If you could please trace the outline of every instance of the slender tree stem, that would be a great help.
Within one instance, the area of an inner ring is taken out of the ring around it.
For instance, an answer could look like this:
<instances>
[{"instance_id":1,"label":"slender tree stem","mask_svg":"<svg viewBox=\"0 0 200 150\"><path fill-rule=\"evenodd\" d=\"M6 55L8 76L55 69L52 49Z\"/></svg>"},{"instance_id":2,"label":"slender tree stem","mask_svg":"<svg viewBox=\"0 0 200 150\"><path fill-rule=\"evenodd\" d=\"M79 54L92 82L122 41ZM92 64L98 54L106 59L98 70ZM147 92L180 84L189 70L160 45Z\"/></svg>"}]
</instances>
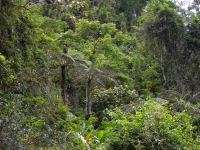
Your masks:
<instances>
[{"instance_id":1,"label":"slender tree stem","mask_svg":"<svg viewBox=\"0 0 200 150\"><path fill-rule=\"evenodd\" d=\"M61 94L64 106L65 104L66 106L66 94L65 89L66 91L66 87L65 80L66 82L65 70L65 66L61 66L61 77L62 75L61 79L62 77L61 84L61 90L62 88Z\"/></svg>"},{"instance_id":2,"label":"slender tree stem","mask_svg":"<svg viewBox=\"0 0 200 150\"><path fill-rule=\"evenodd\" d=\"M91 79L89 79L87 83L86 90L86 119L89 119L91 116L92 115L91 110L91 95L90 91L91 85Z\"/></svg>"}]
</instances>

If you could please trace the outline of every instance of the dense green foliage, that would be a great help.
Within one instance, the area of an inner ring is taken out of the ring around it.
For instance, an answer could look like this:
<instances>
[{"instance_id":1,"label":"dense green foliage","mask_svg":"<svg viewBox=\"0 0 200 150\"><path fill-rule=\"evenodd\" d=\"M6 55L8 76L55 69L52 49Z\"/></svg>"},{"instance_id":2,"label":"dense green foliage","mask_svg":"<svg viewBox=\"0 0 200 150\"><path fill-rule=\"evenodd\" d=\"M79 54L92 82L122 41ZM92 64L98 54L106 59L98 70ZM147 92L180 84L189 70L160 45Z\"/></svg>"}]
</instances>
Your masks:
<instances>
[{"instance_id":1,"label":"dense green foliage","mask_svg":"<svg viewBox=\"0 0 200 150\"><path fill-rule=\"evenodd\" d=\"M0 150L31 149L80 150L88 149L101 150L157 150L164 149L176 150L180 149L191 150L200 150L200 101L200 70L200 40L200 17L198 5L192 5L186 11L171 0L46 0L0 0L0 137ZM193 3L198 4L198 0Z\"/></svg>"},{"instance_id":2,"label":"dense green foliage","mask_svg":"<svg viewBox=\"0 0 200 150\"><path fill-rule=\"evenodd\" d=\"M101 144L97 149L113 149L118 150L125 149L123 150L144 149L150 149L154 150L163 149L186 149L184 150L193 149L199 149L199 143L198 139L194 140L191 133L195 128L190 123L190 118L185 112L181 112L181 113L174 116L170 114L168 110L164 107L155 103L151 103L147 102L143 106L135 107L132 104L133 110L130 112L122 112L118 107L113 111L107 111L109 117L104 121L102 122L101 131L97 133L94 133L94 135L97 134Z\"/></svg>"}]
</instances>

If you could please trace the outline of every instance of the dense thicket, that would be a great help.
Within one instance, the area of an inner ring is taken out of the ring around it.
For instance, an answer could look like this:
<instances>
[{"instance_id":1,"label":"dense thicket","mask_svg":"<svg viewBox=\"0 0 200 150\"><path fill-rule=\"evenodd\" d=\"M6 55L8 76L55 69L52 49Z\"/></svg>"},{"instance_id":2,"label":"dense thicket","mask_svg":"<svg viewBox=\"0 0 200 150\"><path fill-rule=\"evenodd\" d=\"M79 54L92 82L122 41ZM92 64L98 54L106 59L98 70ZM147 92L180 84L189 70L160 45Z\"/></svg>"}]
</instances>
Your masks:
<instances>
[{"instance_id":1,"label":"dense thicket","mask_svg":"<svg viewBox=\"0 0 200 150\"><path fill-rule=\"evenodd\" d=\"M187 149L196 150L200 149L199 135L200 131L199 105L200 91L200 74L199 70L200 64L200 56L199 52L200 44L199 38L200 34L200 18L197 0L186 11L172 1L166 0L47 0L26 0L22 1L10 0L0 0L0 136L0 149L4 150L29 149L65 149L69 150L92 149L128 150L151 149Z\"/></svg>"}]
</instances>

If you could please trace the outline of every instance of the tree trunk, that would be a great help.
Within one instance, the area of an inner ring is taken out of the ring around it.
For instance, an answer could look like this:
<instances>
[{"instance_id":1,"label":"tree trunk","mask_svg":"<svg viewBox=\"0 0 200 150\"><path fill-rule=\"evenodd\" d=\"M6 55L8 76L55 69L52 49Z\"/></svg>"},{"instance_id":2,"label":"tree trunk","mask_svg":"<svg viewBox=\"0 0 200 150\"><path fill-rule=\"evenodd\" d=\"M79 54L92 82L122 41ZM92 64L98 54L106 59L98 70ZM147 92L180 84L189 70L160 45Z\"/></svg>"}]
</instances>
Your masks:
<instances>
[{"instance_id":1,"label":"tree trunk","mask_svg":"<svg viewBox=\"0 0 200 150\"><path fill-rule=\"evenodd\" d=\"M86 120L90 118L92 114L91 111L91 95L90 91L91 85L91 79L89 79L86 86L86 109L85 107L86 111L86 115L85 116Z\"/></svg>"},{"instance_id":2,"label":"tree trunk","mask_svg":"<svg viewBox=\"0 0 200 150\"><path fill-rule=\"evenodd\" d=\"M66 94L65 89L66 91L66 87L65 80L66 82L65 70L65 66L61 66L61 77L62 75L61 79L62 77L61 84L61 94L64 106L65 104L66 106Z\"/></svg>"},{"instance_id":3,"label":"tree trunk","mask_svg":"<svg viewBox=\"0 0 200 150\"><path fill-rule=\"evenodd\" d=\"M171 54L172 60L172 64L174 67L174 75L176 82L177 91L181 94L182 94L186 93L184 92L184 88L183 77L184 73L183 73L184 71L182 67L182 64L180 62L181 58L180 54L176 48L174 48L173 50L172 48Z\"/></svg>"},{"instance_id":4,"label":"tree trunk","mask_svg":"<svg viewBox=\"0 0 200 150\"><path fill-rule=\"evenodd\" d=\"M179 93L184 94L185 93L184 90L184 86L181 78L182 78L181 74L180 74L178 69L175 67L175 74L174 72L175 76L176 84L177 90Z\"/></svg>"},{"instance_id":5,"label":"tree trunk","mask_svg":"<svg viewBox=\"0 0 200 150\"><path fill-rule=\"evenodd\" d=\"M79 102L77 92L77 88L73 82L71 82L69 86L70 86L67 91L68 91L69 99L70 103L74 108L78 108Z\"/></svg>"},{"instance_id":6,"label":"tree trunk","mask_svg":"<svg viewBox=\"0 0 200 150\"><path fill-rule=\"evenodd\" d=\"M69 4L69 0L65 0L65 4L68 5Z\"/></svg>"},{"instance_id":7,"label":"tree trunk","mask_svg":"<svg viewBox=\"0 0 200 150\"><path fill-rule=\"evenodd\" d=\"M163 84L164 88L166 85L166 81L167 83L166 79L165 70L163 66L163 53L161 49L160 51L160 67L161 69L164 82ZM164 43L163 48L166 53L166 48Z\"/></svg>"}]
</instances>

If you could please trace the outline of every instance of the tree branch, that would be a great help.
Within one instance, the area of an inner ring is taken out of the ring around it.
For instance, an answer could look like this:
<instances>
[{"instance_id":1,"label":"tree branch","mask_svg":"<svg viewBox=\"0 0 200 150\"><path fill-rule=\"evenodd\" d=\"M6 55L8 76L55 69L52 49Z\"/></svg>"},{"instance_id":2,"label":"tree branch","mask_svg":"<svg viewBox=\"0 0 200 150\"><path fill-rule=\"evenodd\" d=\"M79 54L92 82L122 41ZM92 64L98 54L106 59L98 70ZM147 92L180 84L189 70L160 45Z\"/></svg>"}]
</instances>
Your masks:
<instances>
[{"instance_id":1,"label":"tree branch","mask_svg":"<svg viewBox=\"0 0 200 150\"><path fill-rule=\"evenodd\" d=\"M26 2L25 5L18 5L14 3L10 2L8 2L9 4L16 7L20 7L24 8L28 10L30 8L25 7L29 4L30 4L30 0Z\"/></svg>"}]
</instances>

